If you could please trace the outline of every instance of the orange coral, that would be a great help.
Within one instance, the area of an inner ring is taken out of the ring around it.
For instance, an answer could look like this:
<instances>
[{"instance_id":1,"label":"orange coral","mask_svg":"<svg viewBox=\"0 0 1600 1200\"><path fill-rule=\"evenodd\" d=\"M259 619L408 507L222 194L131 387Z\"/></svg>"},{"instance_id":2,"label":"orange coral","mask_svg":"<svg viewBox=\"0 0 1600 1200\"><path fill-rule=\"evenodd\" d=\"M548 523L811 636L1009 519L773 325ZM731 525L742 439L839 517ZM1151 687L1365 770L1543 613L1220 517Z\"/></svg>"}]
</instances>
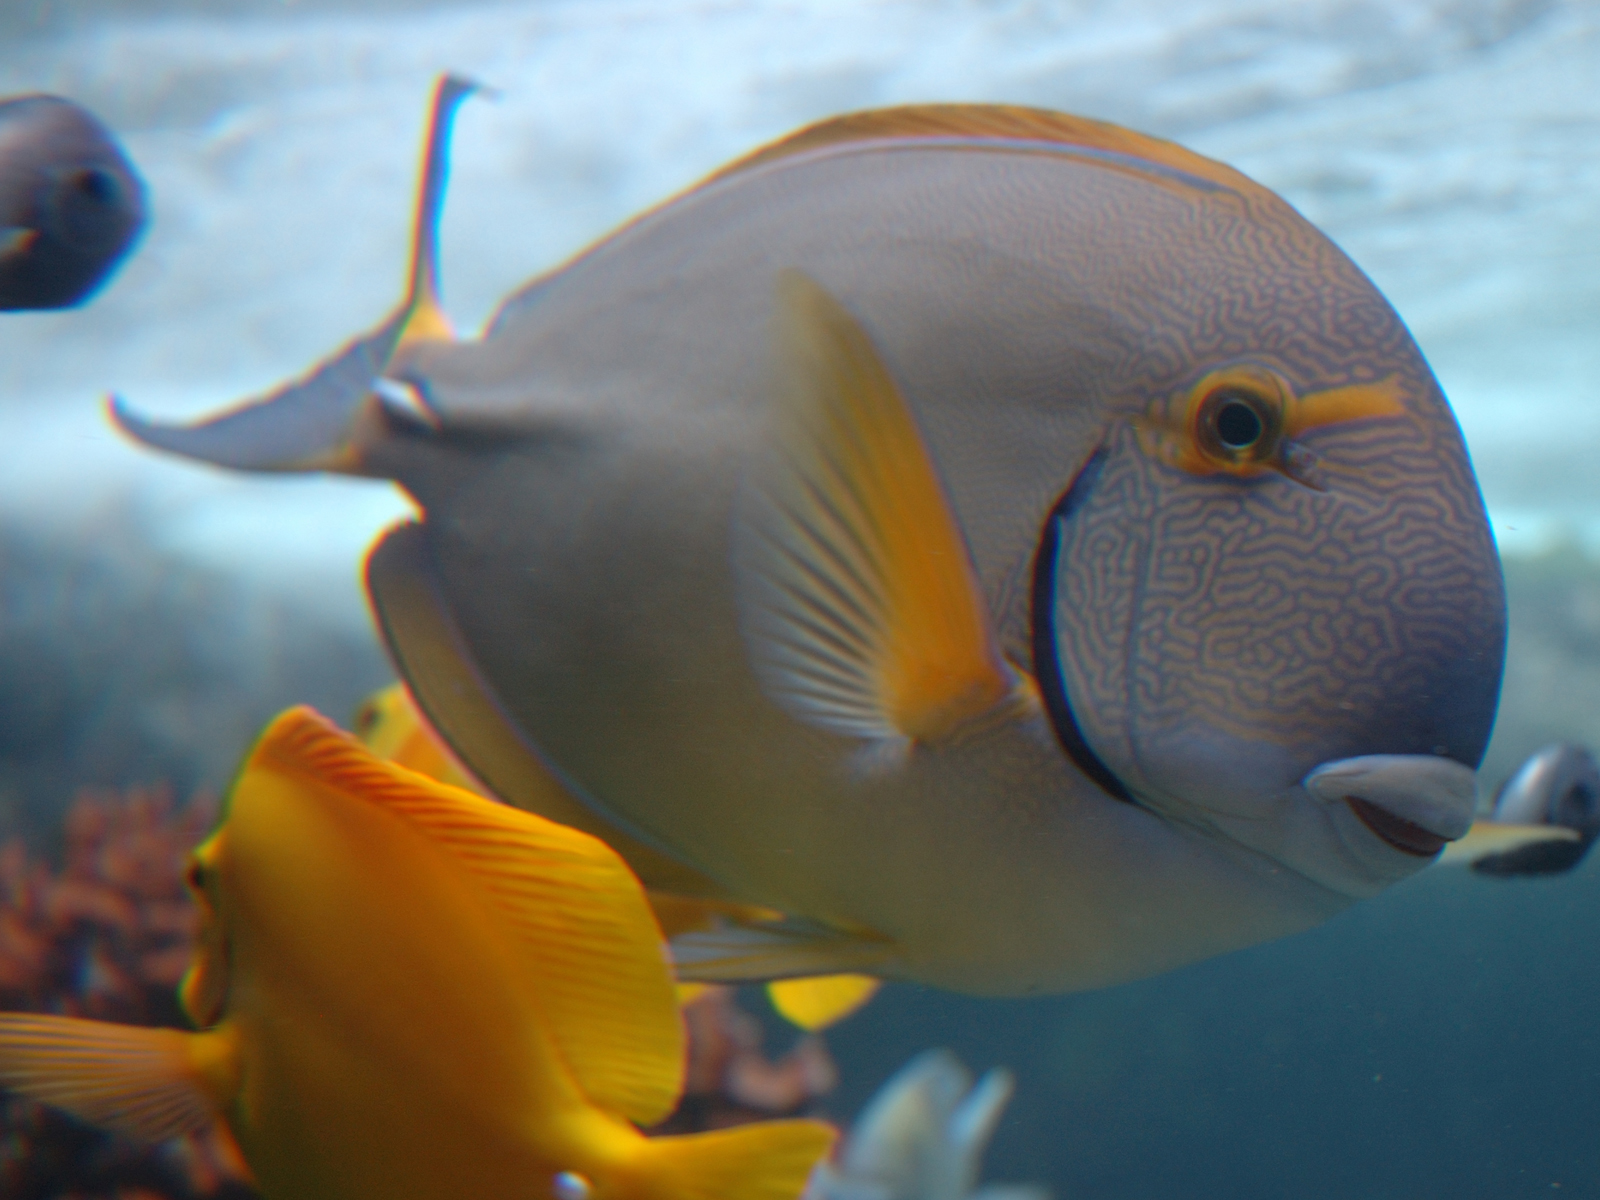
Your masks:
<instances>
[{"instance_id":1,"label":"orange coral","mask_svg":"<svg viewBox=\"0 0 1600 1200\"><path fill-rule=\"evenodd\" d=\"M206 797L177 810L166 788L81 793L66 816L62 869L32 859L19 839L0 847L0 1009L54 1012L136 1024L183 1025L174 991L189 962L197 917L183 883L186 854L212 826L216 806ZM221 1125L204 1136L181 1138L160 1147L138 1145L83 1126L60 1113L14 1098L0 1100L0 1194L11 1200L179 1200L252 1197L239 1153Z\"/></svg>"},{"instance_id":2,"label":"orange coral","mask_svg":"<svg viewBox=\"0 0 1600 1200\"><path fill-rule=\"evenodd\" d=\"M803 1038L786 1054L772 1062L763 1052L763 1031L760 1022L737 1005L733 988L711 985L683 1006L690 1045L684 1091L678 1110L653 1132L672 1133L693 1132L806 1112L838 1083L838 1071L822 1039L815 1034Z\"/></svg>"}]
</instances>

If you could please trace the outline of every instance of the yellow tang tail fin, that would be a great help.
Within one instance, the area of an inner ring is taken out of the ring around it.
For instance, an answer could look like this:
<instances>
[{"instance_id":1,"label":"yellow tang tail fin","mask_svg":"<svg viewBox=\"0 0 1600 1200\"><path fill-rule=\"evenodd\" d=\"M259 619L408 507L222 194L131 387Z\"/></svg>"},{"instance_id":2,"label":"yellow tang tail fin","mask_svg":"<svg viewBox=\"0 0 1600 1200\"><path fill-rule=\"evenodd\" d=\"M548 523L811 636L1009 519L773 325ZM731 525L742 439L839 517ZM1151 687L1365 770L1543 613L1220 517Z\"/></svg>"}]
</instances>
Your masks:
<instances>
[{"instance_id":1,"label":"yellow tang tail fin","mask_svg":"<svg viewBox=\"0 0 1600 1200\"><path fill-rule=\"evenodd\" d=\"M626 1188L630 1200L798 1200L814 1167L829 1150L837 1132L824 1122L808 1120L784 1120L763 1122L697 1134L647 1139L636 1166L635 1187Z\"/></svg>"}]
</instances>

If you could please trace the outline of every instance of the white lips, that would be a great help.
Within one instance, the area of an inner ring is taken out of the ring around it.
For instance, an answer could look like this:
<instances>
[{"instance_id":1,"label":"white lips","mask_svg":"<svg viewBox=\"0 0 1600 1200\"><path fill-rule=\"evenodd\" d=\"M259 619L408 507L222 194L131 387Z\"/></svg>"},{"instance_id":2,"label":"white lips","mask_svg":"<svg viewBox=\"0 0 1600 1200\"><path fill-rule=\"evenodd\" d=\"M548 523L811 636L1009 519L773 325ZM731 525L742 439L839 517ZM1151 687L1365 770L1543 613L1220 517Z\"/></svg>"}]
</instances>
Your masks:
<instances>
[{"instance_id":1,"label":"white lips","mask_svg":"<svg viewBox=\"0 0 1600 1200\"><path fill-rule=\"evenodd\" d=\"M1473 820L1477 801L1476 774L1457 761L1430 755L1373 755L1333 761L1313 769L1301 785L1320 801L1341 803L1351 796L1362 799L1450 841L1465 835Z\"/></svg>"}]
</instances>

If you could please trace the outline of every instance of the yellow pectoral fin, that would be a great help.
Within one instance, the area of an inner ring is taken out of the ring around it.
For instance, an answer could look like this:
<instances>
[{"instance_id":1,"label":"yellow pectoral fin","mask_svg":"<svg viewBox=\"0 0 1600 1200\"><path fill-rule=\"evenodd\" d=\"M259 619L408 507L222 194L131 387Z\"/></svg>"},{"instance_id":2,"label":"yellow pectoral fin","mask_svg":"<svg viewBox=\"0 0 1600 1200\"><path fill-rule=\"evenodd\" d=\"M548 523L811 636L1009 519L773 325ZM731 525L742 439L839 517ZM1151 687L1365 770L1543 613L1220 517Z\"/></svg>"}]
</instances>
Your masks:
<instances>
[{"instance_id":1,"label":"yellow pectoral fin","mask_svg":"<svg viewBox=\"0 0 1600 1200\"><path fill-rule=\"evenodd\" d=\"M1474 821L1466 836L1448 844L1436 862L1440 864L1467 866L1488 856L1513 851L1532 844L1548 842L1577 842L1581 835L1575 830L1561 826L1545 825L1514 825L1485 820Z\"/></svg>"},{"instance_id":2,"label":"yellow pectoral fin","mask_svg":"<svg viewBox=\"0 0 1600 1200\"><path fill-rule=\"evenodd\" d=\"M773 699L798 717L826 730L871 739L936 741L997 712L1036 706L1032 685L1001 656L964 540L911 414L866 332L844 307L808 276L790 270L779 277L776 453L747 489L736 554L743 628L756 670Z\"/></svg>"},{"instance_id":3,"label":"yellow pectoral fin","mask_svg":"<svg viewBox=\"0 0 1600 1200\"><path fill-rule=\"evenodd\" d=\"M641 886L616 853L595 837L380 760L308 708L285 712L264 734L241 776L241 788L253 770L270 770L327 787L382 808L408 822L461 868L527 951L528 970L552 1035L584 1093L595 1105L646 1126L662 1120L676 1104L683 1068L683 1030L665 950Z\"/></svg>"},{"instance_id":4,"label":"yellow pectoral fin","mask_svg":"<svg viewBox=\"0 0 1600 1200\"><path fill-rule=\"evenodd\" d=\"M90 1123L149 1142L207 1129L231 1100L238 1078L236 1042L230 1029L194 1034L173 1030L127 1026L53 1015L0 1013L0 1086L60 1108Z\"/></svg>"},{"instance_id":5,"label":"yellow pectoral fin","mask_svg":"<svg viewBox=\"0 0 1600 1200\"><path fill-rule=\"evenodd\" d=\"M768 996L775 1009L794 1025L809 1032L818 1031L838 1022L863 1007L881 986L881 981L871 976L845 974L776 981L767 985Z\"/></svg>"}]
</instances>

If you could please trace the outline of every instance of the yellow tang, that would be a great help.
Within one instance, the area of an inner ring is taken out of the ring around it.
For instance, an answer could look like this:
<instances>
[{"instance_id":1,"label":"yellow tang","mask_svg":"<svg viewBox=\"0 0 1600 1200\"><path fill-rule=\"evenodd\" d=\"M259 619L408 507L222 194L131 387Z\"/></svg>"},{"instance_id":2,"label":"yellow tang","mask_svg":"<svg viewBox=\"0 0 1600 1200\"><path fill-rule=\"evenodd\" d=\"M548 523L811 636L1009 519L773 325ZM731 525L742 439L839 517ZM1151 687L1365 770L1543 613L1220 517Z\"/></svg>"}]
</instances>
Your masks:
<instances>
[{"instance_id":1,"label":"yellow tang","mask_svg":"<svg viewBox=\"0 0 1600 1200\"><path fill-rule=\"evenodd\" d=\"M455 786L483 791L427 723L402 683L375 692L364 701L355 719L356 734L375 755ZM870 976L844 974L775 981L766 986L772 1006L793 1024L809 1031L823 1029L856 1011L871 999L881 984ZM668 937L713 926L719 917L775 917L780 914L757 912L751 908L654 892L647 893L658 922ZM693 984L680 988L680 998L686 1001L695 994ZM551 776L546 782L551 793L561 791L561 784Z\"/></svg>"},{"instance_id":2,"label":"yellow tang","mask_svg":"<svg viewBox=\"0 0 1600 1200\"><path fill-rule=\"evenodd\" d=\"M684 1037L659 934L637 882L613 851L584 834L379 761L308 709L289 710L269 727L243 767L219 830L192 856L189 881L203 916L199 948L180 995L198 1034L24 1013L0 1015L0 1084L112 1129L154 1140L226 1120L265 1195L274 1200L389 1200L794 1200L834 1135L818 1121L780 1121L685 1137L646 1139L635 1126L661 1121L677 1103L684 1069Z\"/></svg>"}]
</instances>

